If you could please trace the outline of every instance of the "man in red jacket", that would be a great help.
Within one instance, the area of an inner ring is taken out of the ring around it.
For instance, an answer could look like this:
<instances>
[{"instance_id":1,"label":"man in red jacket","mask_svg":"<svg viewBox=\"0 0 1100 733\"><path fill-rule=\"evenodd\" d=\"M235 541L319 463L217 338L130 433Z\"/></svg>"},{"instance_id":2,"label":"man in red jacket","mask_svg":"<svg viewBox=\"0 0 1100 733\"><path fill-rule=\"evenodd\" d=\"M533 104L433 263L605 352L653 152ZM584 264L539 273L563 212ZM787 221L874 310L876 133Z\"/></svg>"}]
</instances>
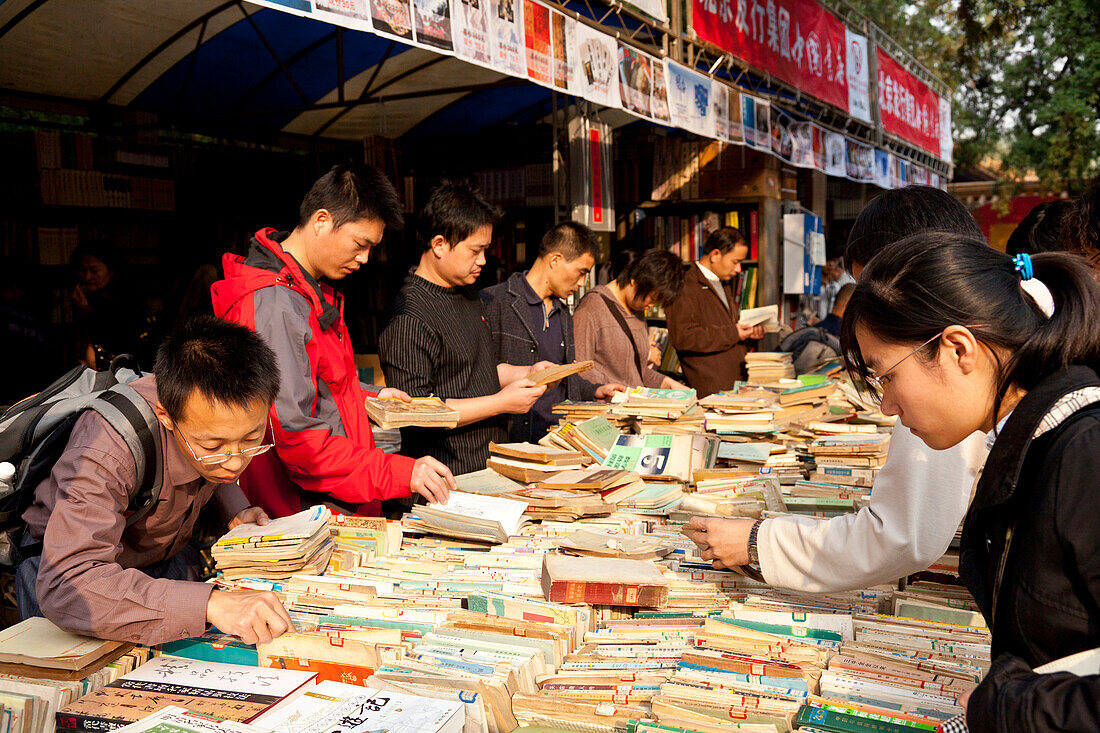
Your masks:
<instances>
[{"instance_id":1,"label":"man in red jacket","mask_svg":"<svg viewBox=\"0 0 1100 733\"><path fill-rule=\"evenodd\" d=\"M387 226L398 230L403 224L398 196L391 182L379 171L369 167L338 165L316 181L303 200L296 229L280 233L269 227L256 233L246 258L226 253L223 259L225 278L212 286L213 307L218 316L255 328L276 353L283 382L271 410L276 449L254 459L239 483L253 504L263 508L273 517L289 515L316 503L326 503L348 513L379 515L381 500L420 494L432 502L444 502L455 482L450 471L436 459L388 455L375 447L347 329L343 317L343 297L320 279L340 280L366 264L371 249L380 243ZM382 390L381 396L410 399L400 390Z\"/></svg>"}]
</instances>

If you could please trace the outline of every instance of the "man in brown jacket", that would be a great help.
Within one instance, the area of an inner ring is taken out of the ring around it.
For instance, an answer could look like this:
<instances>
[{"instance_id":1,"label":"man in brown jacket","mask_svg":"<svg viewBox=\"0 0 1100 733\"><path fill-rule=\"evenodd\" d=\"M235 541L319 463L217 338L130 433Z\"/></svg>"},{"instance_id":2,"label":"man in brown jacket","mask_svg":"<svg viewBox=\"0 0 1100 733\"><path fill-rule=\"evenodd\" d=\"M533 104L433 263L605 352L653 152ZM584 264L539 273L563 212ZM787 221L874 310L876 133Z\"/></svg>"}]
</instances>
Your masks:
<instances>
[{"instance_id":1,"label":"man in brown jacket","mask_svg":"<svg viewBox=\"0 0 1100 733\"><path fill-rule=\"evenodd\" d=\"M748 327L737 324L739 311L731 278L741 272L741 262L748 256L748 246L739 230L727 227L713 232L705 242L700 260L687 269L682 294L668 309L668 326L671 343L677 351L687 382L701 397L733 387L735 382L744 378L744 359L748 349L745 341L764 336L764 326Z\"/></svg>"}]
</instances>

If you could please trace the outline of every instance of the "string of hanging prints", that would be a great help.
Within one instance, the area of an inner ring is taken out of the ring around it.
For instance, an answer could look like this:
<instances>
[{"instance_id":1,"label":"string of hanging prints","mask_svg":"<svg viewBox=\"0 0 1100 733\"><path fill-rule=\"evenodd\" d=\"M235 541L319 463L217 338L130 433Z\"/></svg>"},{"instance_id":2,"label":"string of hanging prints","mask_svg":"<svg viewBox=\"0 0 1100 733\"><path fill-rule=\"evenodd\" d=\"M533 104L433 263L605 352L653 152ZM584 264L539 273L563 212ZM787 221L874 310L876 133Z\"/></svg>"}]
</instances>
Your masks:
<instances>
[{"instance_id":1,"label":"string of hanging prints","mask_svg":"<svg viewBox=\"0 0 1100 733\"><path fill-rule=\"evenodd\" d=\"M765 151L792 165L887 188L916 184L943 187L946 183L936 172L811 122L794 119L768 101L667 59L656 57L536 0L249 0L255 4L370 33L461 60L664 125L677 127L703 137ZM812 0L693 0L693 26L699 37L866 122L871 122L866 37L856 34ZM950 105L878 47L878 106L884 130L943 160L950 161Z\"/></svg>"}]
</instances>

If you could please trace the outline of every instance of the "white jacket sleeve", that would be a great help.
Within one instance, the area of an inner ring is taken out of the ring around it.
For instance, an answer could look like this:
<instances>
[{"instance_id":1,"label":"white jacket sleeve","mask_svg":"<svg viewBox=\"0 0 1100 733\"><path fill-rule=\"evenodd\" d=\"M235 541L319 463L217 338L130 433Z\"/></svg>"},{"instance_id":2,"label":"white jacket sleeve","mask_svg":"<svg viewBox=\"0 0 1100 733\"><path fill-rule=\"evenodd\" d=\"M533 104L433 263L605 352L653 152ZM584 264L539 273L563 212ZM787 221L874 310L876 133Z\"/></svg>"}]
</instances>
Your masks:
<instances>
[{"instance_id":1,"label":"white jacket sleeve","mask_svg":"<svg viewBox=\"0 0 1100 733\"><path fill-rule=\"evenodd\" d=\"M933 450L899 423L893 431L887 459L876 477L868 505L855 514L824 520L801 516L786 516L764 520L757 534L760 568L767 583L806 592L823 592L865 588L895 581L906 575L926 569L945 553L967 510L975 478L988 453L984 433L974 433L957 446L943 451Z\"/></svg>"}]
</instances>

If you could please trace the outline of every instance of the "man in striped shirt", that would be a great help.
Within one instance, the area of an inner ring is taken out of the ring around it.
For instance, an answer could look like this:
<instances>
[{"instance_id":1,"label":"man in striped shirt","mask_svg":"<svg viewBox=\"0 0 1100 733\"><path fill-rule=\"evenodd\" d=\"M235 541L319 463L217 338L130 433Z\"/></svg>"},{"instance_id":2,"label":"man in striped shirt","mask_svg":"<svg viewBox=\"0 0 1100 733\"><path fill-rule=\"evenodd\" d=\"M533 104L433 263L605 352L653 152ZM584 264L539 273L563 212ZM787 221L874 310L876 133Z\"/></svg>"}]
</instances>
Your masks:
<instances>
[{"instance_id":1,"label":"man in striped shirt","mask_svg":"<svg viewBox=\"0 0 1100 733\"><path fill-rule=\"evenodd\" d=\"M479 192L466 184L445 182L433 191L419 218L416 232L423 250L420 262L409 274L395 302L393 316L380 338L380 356L387 384L414 397L436 395L459 412L460 420L456 429L403 428L402 452L412 457L431 456L448 466L456 475L485 468L489 443L507 441L507 414L527 414L546 389L531 382L525 375L551 365L548 361L525 367L500 363L481 301L473 285L485 263L485 253L492 242L492 228L501 214Z\"/></svg>"}]
</instances>

